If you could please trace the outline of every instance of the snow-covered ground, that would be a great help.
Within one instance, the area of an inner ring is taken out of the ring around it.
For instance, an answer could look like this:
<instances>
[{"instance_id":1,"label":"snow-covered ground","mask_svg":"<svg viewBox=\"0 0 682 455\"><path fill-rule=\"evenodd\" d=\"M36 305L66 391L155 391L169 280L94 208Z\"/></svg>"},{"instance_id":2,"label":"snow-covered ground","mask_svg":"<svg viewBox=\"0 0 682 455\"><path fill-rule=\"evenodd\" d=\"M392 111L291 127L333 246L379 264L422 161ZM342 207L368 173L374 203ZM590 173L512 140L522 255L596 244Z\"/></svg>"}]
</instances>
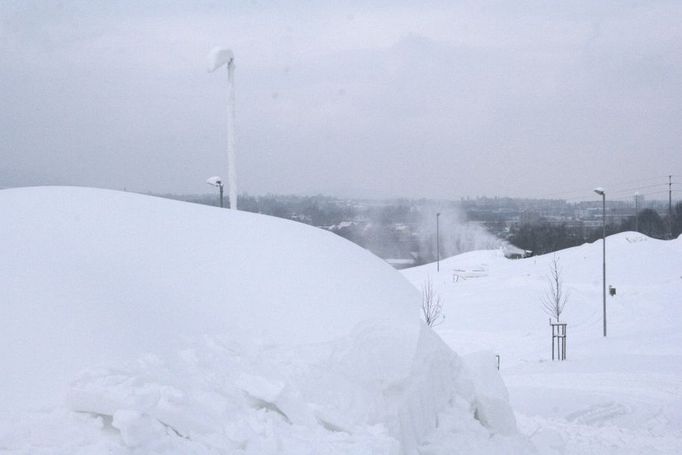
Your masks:
<instances>
[{"instance_id":1,"label":"snow-covered ground","mask_svg":"<svg viewBox=\"0 0 682 455\"><path fill-rule=\"evenodd\" d=\"M617 288L617 295L608 297L608 338L602 338L601 243L585 245L558 253L564 284L571 291L563 318L568 324L568 360L551 362L549 321L541 305L552 255L509 261L498 251L477 251L443 260L439 274L433 264L398 273L367 252L330 233L284 220L120 192L57 187L0 190L0 363L0 454L164 453L301 454L603 453L607 454L682 453L682 239L659 242L631 232L607 238L608 283ZM419 321L419 288L429 276L443 300L448 318L433 332ZM500 354L502 378L496 371L494 354Z\"/></svg>"},{"instance_id":2,"label":"snow-covered ground","mask_svg":"<svg viewBox=\"0 0 682 455\"><path fill-rule=\"evenodd\" d=\"M280 219L120 192L82 188L55 187L2 190L0 198L0 454L182 453L259 454L389 454L526 453L533 450L528 439L519 434L505 389L490 353L460 357L419 320L419 293L399 273L373 255L331 233Z\"/></svg>"},{"instance_id":3,"label":"snow-covered ground","mask_svg":"<svg viewBox=\"0 0 682 455\"><path fill-rule=\"evenodd\" d=\"M505 259L500 251L479 251L467 253L441 261L439 274L435 264L404 270L403 274L419 288L429 276L443 300L446 319L436 330L453 349L460 353L489 350L501 355L501 373L507 386L520 430L529 436L541 453L590 454L627 454L682 453L682 238L670 241L653 240L637 233L630 232L607 237L607 284L616 287L616 296L607 296L608 338L602 337L602 241L565 250L558 253L564 283L570 293L562 320L567 323L567 361L551 362L551 331L541 301L546 289L552 255L516 260Z\"/></svg>"}]
</instances>

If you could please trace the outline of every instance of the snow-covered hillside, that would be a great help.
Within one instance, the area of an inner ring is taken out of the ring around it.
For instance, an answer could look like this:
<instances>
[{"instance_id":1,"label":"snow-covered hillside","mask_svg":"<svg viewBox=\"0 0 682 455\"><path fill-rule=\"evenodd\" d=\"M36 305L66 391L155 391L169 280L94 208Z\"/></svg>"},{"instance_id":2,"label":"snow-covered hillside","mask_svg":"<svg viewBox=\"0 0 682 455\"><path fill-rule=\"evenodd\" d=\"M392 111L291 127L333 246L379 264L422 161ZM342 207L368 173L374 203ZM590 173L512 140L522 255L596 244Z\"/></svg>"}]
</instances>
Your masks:
<instances>
[{"instance_id":1,"label":"snow-covered hillside","mask_svg":"<svg viewBox=\"0 0 682 455\"><path fill-rule=\"evenodd\" d=\"M521 430L530 436L542 453L619 454L682 453L682 238L669 241L654 240L637 233L629 232L607 237L607 284L616 288L616 296L607 296L608 338L602 337L602 241L561 251L557 255L569 297L562 320L567 323L567 361L551 362L551 331L541 301L546 289L552 255L516 260L506 260L500 251L480 251L467 253L441 261L439 274L435 264L404 270L404 275L419 288L429 276L443 300L447 320L436 330L448 344L460 353L487 349L501 355L501 369Z\"/></svg>"},{"instance_id":2,"label":"snow-covered hillside","mask_svg":"<svg viewBox=\"0 0 682 455\"><path fill-rule=\"evenodd\" d=\"M518 435L504 387L490 357L480 353L464 361L418 320L419 293L393 269L367 252L334 235L304 225L268 217L114 191L59 187L0 190L0 361L0 451L4 453L302 453L377 454L478 452L526 452L529 444Z\"/></svg>"}]
</instances>

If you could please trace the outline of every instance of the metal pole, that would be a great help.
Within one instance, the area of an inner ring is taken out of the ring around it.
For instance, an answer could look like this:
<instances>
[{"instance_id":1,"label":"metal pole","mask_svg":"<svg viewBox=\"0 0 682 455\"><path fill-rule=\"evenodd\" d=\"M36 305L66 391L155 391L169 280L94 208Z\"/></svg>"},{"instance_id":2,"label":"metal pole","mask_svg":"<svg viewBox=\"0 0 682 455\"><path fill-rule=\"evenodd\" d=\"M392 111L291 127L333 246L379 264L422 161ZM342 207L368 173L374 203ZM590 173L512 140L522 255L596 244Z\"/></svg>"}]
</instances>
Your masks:
<instances>
[{"instance_id":1,"label":"metal pole","mask_svg":"<svg viewBox=\"0 0 682 455\"><path fill-rule=\"evenodd\" d=\"M235 99L234 76L235 66L233 58L227 63L228 77L228 119L227 123L228 131L228 145L227 149L228 155L228 182L230 209L237 210L237 193L236 170L235 145Z\"/></svg>"},{"instance_id":2,"label":"metal pole","mask_svg":"<svg viewBox=\"0 0 682 455\"><path fill-rule=\"evenodd\" d=\"M222 183L219 185L220 199L220 207L223 208L224 208L223 188L223 184Z\"/></svg>"},{"instance_id":3,"label":"metal pole","mask_svg":"<svg viewBox=\"0 0 682 455\"><path fill-rule=\"evenodd\" d=\"M603 336L606 337L607 335L606 309L606 245L605 241L606 233L606 224L605 201L605 191L602 195L603 201Z\"/></svg>"},{"instance_id":4,"label":"metal pole","mask_svg":"<svg viewBox=\"0 0 682 455\"><path fill-rule=\"evenodd\" d=\"M212 49L209 55L209 65L208 69L210 73L225 65L227 66L227 83L228 87L227 106L227 138L228 190L230 205L230 209L237 210L237 190L235 162L235 104L234 73L235 69L234 56L233 52L228 49L217 47Z\"/></svg>"},{"instance_id":5,"label":"metal pole","mask_svg":"<svg viewBox=\"0 0 682 455\"><path fill-rule=\"evenodd\" d=\"M439 239L439 221L440 213L439 211L436 215L437 223L437 234L436 238L437 248L437 271L439 272L440 269L439 264L440 258Z\"/></svg>"}]
</instances>

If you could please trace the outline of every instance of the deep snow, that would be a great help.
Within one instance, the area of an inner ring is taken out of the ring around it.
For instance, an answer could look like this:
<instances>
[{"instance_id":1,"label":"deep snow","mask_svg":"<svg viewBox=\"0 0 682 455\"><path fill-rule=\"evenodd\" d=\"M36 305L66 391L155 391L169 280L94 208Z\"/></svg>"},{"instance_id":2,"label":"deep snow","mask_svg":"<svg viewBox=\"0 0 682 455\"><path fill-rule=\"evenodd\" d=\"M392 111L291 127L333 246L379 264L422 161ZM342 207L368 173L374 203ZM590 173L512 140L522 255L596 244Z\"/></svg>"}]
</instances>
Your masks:
<instances>
[{"instance_id":1,"label":"deep snow","mask_svg":"<svg viewBox=\"0 0 682 455\"><path fill-rule=\"evenodd\" d=\"M569 298L562 320L567 323L567 361L551 362L551 331L541 300L546 289L552 254L520 260L507 260L500 251L474 251L441 261L439 274L434 264L404 270L403 274L418 288L429 277L443 300L447 318L436 330L451 347L461 353L486 349L501 355L501 369L521 431L529 435L541 453L645 454L682 452L682 238L668 241L654 240L632 231L607 237L607 284L616 287L616 296L607 296L608 338L602 337L602 241L557 252Z\"/></svg>"},{"instance_id":2,"label":"deep snow","mask_svg":"<svg viewBox=\"0 0 682 455\"><path fill-rule=\"evenodd\" d=\"M0 287L3 291L0 318L0 451L8 453L358 453L377 454L419 453L524 453L531 448L519 433L492 355L478 353L463 360L418 320L419 293L393 269L369 253L332 234L294 222L134 194L83 188L54 187L0 190Z\"/></svg>"}]
</instances>

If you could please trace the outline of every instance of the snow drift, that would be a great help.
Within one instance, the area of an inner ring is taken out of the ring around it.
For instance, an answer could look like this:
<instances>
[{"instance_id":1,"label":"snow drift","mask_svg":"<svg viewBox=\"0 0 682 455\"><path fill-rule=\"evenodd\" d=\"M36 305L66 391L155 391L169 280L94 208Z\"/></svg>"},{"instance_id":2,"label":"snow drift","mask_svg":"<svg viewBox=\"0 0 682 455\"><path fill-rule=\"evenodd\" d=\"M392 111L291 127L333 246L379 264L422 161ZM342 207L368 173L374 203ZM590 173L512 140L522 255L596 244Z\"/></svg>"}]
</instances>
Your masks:
<instances>
[{"instance_id":1,"label":"snow drift","mask_svg":"<svg viewBox=\"0 0 682 455\"><path fill-rule=\"evenodd\" d=\"M434 264L403 270L403 275L419 287L429 277L436 292L442 297L448 317L435 331L461 354L486 349L501 355L501 369L521 432L527 433L541 454L575 453L623 454L682 453L682 332L680 326L682 315L682 236L672 240L656 240L635 232L623 232L606 238L607 284L617 289L616 295L606 295L608 337L603 337L602 240L545 255L516 260L506 259L500 250L471 252L441 260L439 272ZM541 301L548 289L547 279L555 257L558 261L562 282L570 298L560 318L568 324L567 362L551 362L551 330Z\"/></svg>"},{"instance_id":2,"label":"snow drift","mask_svg":"<svg viewBox=\"0 0 682 455\"><path fill-rule=\"evenodd\" d=\"M510 450L525 447L515 435L514 419L492 359L471 362L482 366L474 371L418 319L419 293L390 267L367 252L328 232L280 219L113 191L59 187L0 190L0 252L0 287L3 291L0 322L0 357L4 365L0 381L0 448L38 453L66 453L137 449L145 453L358 453L415 453L417 449L452 452L451 440L465 447L489 449L498 443Z\"/></svg>"}]
</instances>

